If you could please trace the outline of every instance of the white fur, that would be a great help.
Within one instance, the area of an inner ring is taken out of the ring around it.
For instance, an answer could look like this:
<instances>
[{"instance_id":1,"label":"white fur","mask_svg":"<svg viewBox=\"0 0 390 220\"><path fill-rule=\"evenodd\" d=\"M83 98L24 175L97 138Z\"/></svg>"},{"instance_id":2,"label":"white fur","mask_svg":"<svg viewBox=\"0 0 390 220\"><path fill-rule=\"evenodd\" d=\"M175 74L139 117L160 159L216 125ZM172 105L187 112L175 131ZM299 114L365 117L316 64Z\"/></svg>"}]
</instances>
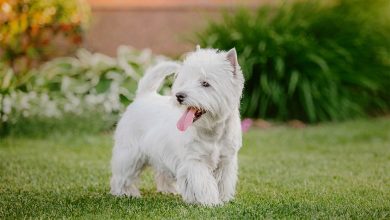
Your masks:
<instances>
[{"instance_id":1,"label":"white fur","mask_svg":"<svg viewBox=\"0 0 390 220\"><path fill-rule=\"evenodd\" d=\"M244 81L240 67L237 62L237 57L235 49L225 52L209 49L199 49L189 54L182 64L170 62L163 62L148 70L140 82L135 100L127 109L117 126L115 134L115 145L113 149L112 164L111 193L114 195L141 196L137 186L137 179L144 166L150 165L154 168L156 175L157 190L166 193L173 193L178 192L186 202L207 205L216 205L230 200L234 197L237 178L237 153L242 144L242 138L240 122L239 107ZM188 105L208 110L184 132L178 131L176 124ZM172 96L160 96L156 91L165 77L173 72L177 74L172 90ZM188 94L181 106L176 100L175 93L182 92ZM201 85L201 81L207 81L211 86L206 88Z\"/></svg>"}]
</instances>

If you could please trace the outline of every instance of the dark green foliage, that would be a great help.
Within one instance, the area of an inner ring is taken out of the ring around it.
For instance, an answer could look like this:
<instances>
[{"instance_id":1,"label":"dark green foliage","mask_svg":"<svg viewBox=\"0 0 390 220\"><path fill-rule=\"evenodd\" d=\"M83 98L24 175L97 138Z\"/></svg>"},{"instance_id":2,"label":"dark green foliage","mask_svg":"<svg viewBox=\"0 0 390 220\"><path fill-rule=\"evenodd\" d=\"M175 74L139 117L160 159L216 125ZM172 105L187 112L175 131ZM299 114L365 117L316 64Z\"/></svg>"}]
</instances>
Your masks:
<instances>
[{"instance_id":1,"label":"dark green foliage","mask_svg":"<svg viewBox=\"0 0 390 220\"><path fill-rule=\"evenodd\" d=\"M243 116L248 117L270 118L279 120L298 119L310 122L333 120L341 120L365 115L382 114L388 112L390 105L390 1L384 0L367 1L361 0L341 0L331 5L314 2L302 2L287 4L277 8L269 7L263 7L254 12L247 9L240 10L233 14L226 13L222 22L211 22L205 30L197 34L197 41L204 47L211 47L227 50L233 47L237 49L240 63L246 79L245 89L241 108Z\"/></svg>"}]
</instances>

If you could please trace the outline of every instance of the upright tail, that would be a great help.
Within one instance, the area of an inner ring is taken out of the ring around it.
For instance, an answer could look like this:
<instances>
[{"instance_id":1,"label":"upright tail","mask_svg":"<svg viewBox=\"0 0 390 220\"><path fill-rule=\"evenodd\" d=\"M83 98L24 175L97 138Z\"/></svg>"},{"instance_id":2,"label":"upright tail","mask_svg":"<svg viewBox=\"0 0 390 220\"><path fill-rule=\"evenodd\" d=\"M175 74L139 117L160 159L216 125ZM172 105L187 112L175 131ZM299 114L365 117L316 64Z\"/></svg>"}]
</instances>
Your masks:
<instances>
[{"instance_id":1,"label":"upright tail","mask_svg":"<svg viewBox=\"0 0 390 220\"><path fill-rule=\"evenodd\" d=\"M138 87L136 93L136 97L142 96L143 95L157 92L157 91L165 78L167 76L173 73L178 69L179 65L178 63L170 61L164 61L148 69L145 74L141 79L138 84Z\"/></svg>"}]
</instances>

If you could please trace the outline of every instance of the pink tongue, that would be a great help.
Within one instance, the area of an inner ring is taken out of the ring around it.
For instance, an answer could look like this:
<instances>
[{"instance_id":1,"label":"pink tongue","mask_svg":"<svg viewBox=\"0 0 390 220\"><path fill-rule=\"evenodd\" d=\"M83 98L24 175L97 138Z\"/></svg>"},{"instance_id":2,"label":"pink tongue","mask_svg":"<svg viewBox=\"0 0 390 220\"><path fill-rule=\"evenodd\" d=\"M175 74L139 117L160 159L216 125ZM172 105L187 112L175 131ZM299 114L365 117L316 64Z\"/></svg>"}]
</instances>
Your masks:
<instances>
[{"instance_id":1,"label":"pink tongue","mask_svg":"<svg viewBox=\"0 0 390 220\"><path fill-rule=\"evenodd\" d=\"M196 112L194 108L187 108L187 109L181 117L177 123L177 128L181 131L185 131L192 123Z\"/></svg>"}]
</instances>

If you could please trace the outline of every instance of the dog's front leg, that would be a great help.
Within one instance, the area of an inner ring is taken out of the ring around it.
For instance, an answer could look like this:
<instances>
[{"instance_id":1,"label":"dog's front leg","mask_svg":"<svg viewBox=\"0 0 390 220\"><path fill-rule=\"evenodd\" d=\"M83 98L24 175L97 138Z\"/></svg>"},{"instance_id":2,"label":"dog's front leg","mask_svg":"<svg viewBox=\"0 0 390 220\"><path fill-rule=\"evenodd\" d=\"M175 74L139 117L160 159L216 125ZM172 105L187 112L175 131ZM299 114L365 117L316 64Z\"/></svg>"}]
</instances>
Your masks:
<instances>
[{"instance_id":1,"label":"dog's front leg","mask_svg":"<svg viewBox=\"0 0 390 220\"><path fill-rule=\"evenodd\" d=\"M177 179L180 192L184 200L189 203L196 203L204 205L217 205L221 203L219 196L218 188L216 180L207 164L202 162L198 160L191 159L184 162L179 169Z\"/></svg>"},{"instance_id":2,"label":"dog's front leg","mask_svg":"<svg viewBox=\"0 0 390 220\"><path fill-rule=\"evenodd\" d=\"M235 155L226 156L222 156L217 168L214 172L214 174L217 180L220 196L220 198L222 202L227 202L234 198L237 179L237 172L238 168L237 163L237 154L233 154Z\"/></svg>"}]
</instances>

